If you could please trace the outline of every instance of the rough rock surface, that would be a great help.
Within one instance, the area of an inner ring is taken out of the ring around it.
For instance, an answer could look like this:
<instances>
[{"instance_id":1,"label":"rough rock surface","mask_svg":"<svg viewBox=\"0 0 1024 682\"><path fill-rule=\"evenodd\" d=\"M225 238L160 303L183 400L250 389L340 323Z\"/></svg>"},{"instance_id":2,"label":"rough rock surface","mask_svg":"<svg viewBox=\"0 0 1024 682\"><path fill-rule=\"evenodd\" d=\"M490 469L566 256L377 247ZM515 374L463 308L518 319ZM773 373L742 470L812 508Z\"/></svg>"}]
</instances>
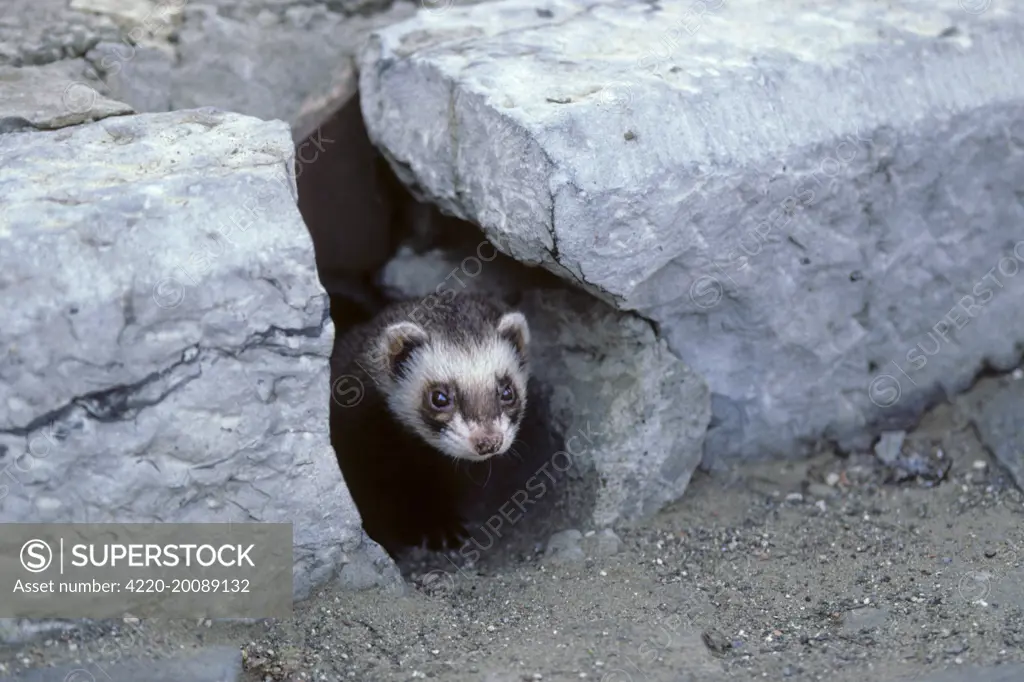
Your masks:
<instances>
[{"instance_id":1,"label":"rough rock surface","mask_svg":"<svg viewBox=\"0 0 1024 682\"><path fill-rule=\"evenodd\" d=\"M17 130L54 129L118 115L135 113L130 106L104 97L84 81L84 75L88 66L83 60L69 60L38 67L0 67L0 91L4 95L0 101L0 134Z\"/></svg>"},{"instance_id":2,"label":"rough rock surface","mask_svg":"<svg viewBox=\"0 0 1024 682\"><path fill-rule=\"evenodd\" d=\"M978 387L960 399L968 412L982 442L999 462L1007 469L1019 488L1024 491L1024 370L1018 369L1010 376L986 379L979 383Z\"/></svg>"},{"instance_id":3,"label":"rough rock surface","mask_svg":"<svg viewBox=\"0 0 1024 682\"><path fill-rule=\"evenodd\" d=\"M949 0L901 0L894 3L717 1L682 3L506 0L422 16L378 31L360 57L360 96L371 138L385 150L398 174L445 210L476 223L518 261L541 265L625 310L634 310L656 323L660 336L711 386L714 413L704 459L801 456L822 436L849 448L868 448L872 431L906 429L939 392L963 390L985 363L1002 370L1018 364L1024 332L1024 209L1018 195L1024 180L1024 80L1024 17L1010 5Z\"/></svg>"},{"instance_id":4,"label":"rough rock surface","mask_svg":"<svg viewBox=\"0 0 1024 682\"><path fill-rule=\"evenodd\" d=\"M549 425L565 439L565 454L550 453L551 466L561 472L571 463L583 472L596 471L599 481L591 521L598 526L640 520L681 496L700 461L704 436L711 415L708 387L657 338L649 323L629 313L622 313L587 295L563 286L553 289L530 286L530 279L519 265L501 256L487 243L463 253L434 250L419 257L405 248L383 269L382 283L392 295L411 297L464 288L490 292L495 295L522 294L518 305L530 322L532 375L549 389Z\"/></svg>"},{"instance_id":5,"label":"rough rock surface","mask_svg":"<svg viewBox=\"0 0 1024 682\"><path fill-rule=\"evenodd\" d=\"M85 58L93 71L81 81L143 113L211 106L267 119L281 119L290 123L295 140L303 139L356 91L353 56L370 29L412 15L417 4L387 0L211 0L200 3L176 0L5 0L0 26L0 65L41 65L68 59Z\"/></svg>"},{"instance_id":6,"label":"rough rock surface","mask_svg":"<svg viewBox=\"0 0 1024 682\"><path fill-rule=\"evenodd\" d=\"M0 354L0 522L224 522L294 522L296 598L340 571L342 582L357 587L394 578L394 566L375 543L366 540L328 441L328 357L333 333L324 295L315 278L313 248L296 208L290 134L286 125L208 109L121 117L55 131L0 135L0 194L6 203L0 217Z\"/></svg>"}]
</instances>

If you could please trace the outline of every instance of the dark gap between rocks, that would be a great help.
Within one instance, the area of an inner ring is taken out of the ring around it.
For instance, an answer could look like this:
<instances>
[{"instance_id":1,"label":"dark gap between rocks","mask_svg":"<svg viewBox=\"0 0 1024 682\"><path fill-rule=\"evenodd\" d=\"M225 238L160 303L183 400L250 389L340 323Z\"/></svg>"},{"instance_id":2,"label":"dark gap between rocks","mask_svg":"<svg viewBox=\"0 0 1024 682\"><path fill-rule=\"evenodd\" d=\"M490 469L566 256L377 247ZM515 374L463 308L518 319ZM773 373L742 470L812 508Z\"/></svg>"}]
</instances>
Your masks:
<instances>
[{"instance_id":1,"label":"dark gap between rocks","mask_svg":"<svg viewBox=\"0 0 1024 682\"><path fill-rule=\"evenodd\" d=\"M329 296L337 341L348 329L369 319L390 300L378 283L380 272L404 244L420 254L435 248L458 252L485 239L478 226L441 214L434 206L418 202L393 173L386 160L370 143L356 95L297 146L296 175L300 211L313 241L318 277ZM548 425L548 398L551 388L535 375L530 380L528 412L515 445L507 455L476 466L442 458L440 466L449 468L458 488L468 539L460 549L449 550L447 557L418 548L403 549L397 538L407 535L401 518L375 504L376 491L362 489L358 481L346 482L366 525L376 528L375 539L399 561L405 573L432 563L451 569L452 558L460 571L463 565L500 564L508 553L531 554L543 549L543 541L553 531L569 527L566 515L583 519L585 506L568 501L567 476L546 465L564 446L563 438ZM382 480L413 498L425 499L421 480L402 472L382 471ZM332 390L331 444L341 457L374 457L338 437L336 402ZM562 286L558 279L499 255L504 268L522 268L524 288L536 284L537 278L552 286ZM331 386L340 378L332 365ZM448 494L443 490L433 490L426 497ZM515 305L515 292L504 298ZM439 283L429 282L431 291Z\"/></svg>"}]
</instances>

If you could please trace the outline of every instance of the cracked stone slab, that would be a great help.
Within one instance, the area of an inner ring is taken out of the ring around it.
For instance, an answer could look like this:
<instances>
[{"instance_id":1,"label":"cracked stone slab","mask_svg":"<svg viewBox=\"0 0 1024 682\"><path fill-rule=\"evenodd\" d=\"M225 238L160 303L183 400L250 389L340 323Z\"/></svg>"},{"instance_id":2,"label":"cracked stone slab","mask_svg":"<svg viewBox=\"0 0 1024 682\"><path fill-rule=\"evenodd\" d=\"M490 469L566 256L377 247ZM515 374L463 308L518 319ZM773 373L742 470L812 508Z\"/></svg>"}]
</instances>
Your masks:
<instances>
[{"instance_id":1,"label":"cracked stone slab","mask_svg":"<svg viewBox=\"0 0 1024 682\"><path fill-rule=\"evenodd\" d=\"M498 258L493 246L485 245L462 252L435 250L419 256L406 247L382 270L381 283L395 297L422 297L437 292L464 287L500 297L519 295L518 307L527 316L531 331L531 374L551 391L547 402L549 425L565 439L565 454L549 453L546 459L557 472L574 465L581 474L596 473L599 480L590 521L598 526L642 520L682 496L701 459L704 438L711 415L709 390L705 382L676 357L647 321L567 287L534 286L514 261Z\"/></svg>"},{"instance_id":2,"label":"cracked stone slab","mask_svg":"<svg viewBox=\"0 0 1024 682\"><path fill-rule=\"evenodd\" d=\"M135 112L129 105L105 97L96 90L103 85L86 77L88 65L84 60L77 59L37 66L19 68L0 66L0 133L29 129L55 129Z\"/></svg>"},{"instance_id":3,"label":"cracked stone slab","mask_svg":"<svg viewBox=\"0 0 1024 682\"><path fill-rule=\"evenodd\" d=\"M225 646L216 646L203 649L189 655L157 660L131 659L100 665L92 663L28 670L13 678L7 678L12 682L91 682L96 679L103 679L109 682L136 682L143 680L150 682L240 682L242 678L242 655L240 650Z\"/></svg>"},{"instance_id":4,"label":"cracked stone slab","mask_svg":"<svg viewBox=\"0 0 1024 682\"><path fill-rule=\"evenodd\" d=\"M842 448L869 448L872 432L906 429L941 392L961 392L985 363L1002 370L1018 364L1024 332L1024 209L1018 193L1024 182L1024 82L1016 75L1024 63L1024 17L1010 5L939 0L902 0L885 4L810 0L774 4L747 0L652 4L615 0L505 0L419 16L376 32L360 55L360 98L369 133L405 182L447 212L480 225L488 236L518 261L541 266L623 310L633 310L655 323L661 337L711 388L714 414L705 447L705 465L745 458L807 455L820 437L835 440Z\"/></svg>"},{"instance_id":5,"label":"cracked stone slab","mask_svg":"<svg viewBox=\"0 0 1024 682\"><path fill-rule=\"evenodd\" d=\"M290 134L286 124L208 109L112 118L72 128L0 136L0 193L6 200L0 219L0 285L5 303L0 313L0 516L1 522L294 522L294 592L297 600L334 575L353 588L391 581L397 574L389 558L362 533L360 519L344 483L328 440L329 356L333 335L324 294L316 279L312 243L297 210Z\"/></svg>"}]
</instances>

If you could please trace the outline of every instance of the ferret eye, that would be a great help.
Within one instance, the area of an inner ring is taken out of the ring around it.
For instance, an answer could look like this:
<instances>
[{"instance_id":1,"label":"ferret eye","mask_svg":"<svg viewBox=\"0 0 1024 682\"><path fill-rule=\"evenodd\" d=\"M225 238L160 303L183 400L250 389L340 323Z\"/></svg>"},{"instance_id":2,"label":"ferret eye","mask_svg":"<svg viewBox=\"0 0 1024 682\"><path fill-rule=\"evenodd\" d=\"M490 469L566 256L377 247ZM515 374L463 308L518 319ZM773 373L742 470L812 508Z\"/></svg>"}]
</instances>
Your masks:
<instances>
[{"instance_id":1,"label":"ferret eye","mask_svg":"<svg viewBox=\"0 0 1024 682\"><path fill-rule=\"evenodd\" d=\"M500 395L502 402L508 404L514 403L516 399L516 392L513 386L507 383L502 389Z\"/></svg>"},{"instance_id":2,"label":"ferret eye","mask_svg":"<svg viewBox=\"0 0 1024 682\"><path fill-rule=\"evenodd\" d=\"M433 390L430 396L431 405L436 409L441 410L445 410L451 406L451 401L447 393L441 390Z\"/></svg>"}]
</instances>

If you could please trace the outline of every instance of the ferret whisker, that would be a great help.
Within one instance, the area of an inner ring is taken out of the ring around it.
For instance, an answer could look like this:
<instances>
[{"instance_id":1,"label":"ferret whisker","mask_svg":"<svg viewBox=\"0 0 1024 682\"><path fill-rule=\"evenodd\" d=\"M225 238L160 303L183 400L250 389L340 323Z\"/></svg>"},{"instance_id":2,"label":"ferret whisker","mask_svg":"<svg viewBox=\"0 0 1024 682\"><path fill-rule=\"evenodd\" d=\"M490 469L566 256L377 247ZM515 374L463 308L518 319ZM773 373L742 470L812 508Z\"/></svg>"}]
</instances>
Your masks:
<instances>
[{"instance_id":1,"label":"ferret whisker","mask_svg":"<svg viewBox=\"0 0 1024 682\"><path fill-rule=\"evenodd\" d=\"M484 482L481 487L486 487L491 477L493 469L491 460L487 460L488 469L487 476Z\"/></svg>"}]
</instances>

